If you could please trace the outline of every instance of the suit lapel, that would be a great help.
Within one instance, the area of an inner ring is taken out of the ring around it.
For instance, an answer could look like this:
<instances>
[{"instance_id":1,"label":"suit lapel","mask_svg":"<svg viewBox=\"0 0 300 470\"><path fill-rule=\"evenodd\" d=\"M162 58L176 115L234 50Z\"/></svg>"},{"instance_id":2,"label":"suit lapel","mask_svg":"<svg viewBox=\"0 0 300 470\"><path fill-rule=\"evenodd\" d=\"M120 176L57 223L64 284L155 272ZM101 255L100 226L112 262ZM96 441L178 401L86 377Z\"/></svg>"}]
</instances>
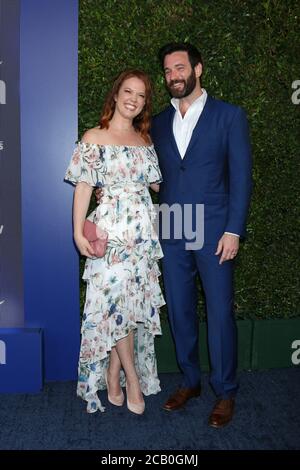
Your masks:
<instances>
[{"instance_id":1,"label":"suit lapel","mask_svg":"<svg viewBox=\"0 0 300 470\"><path fill-rule=\"evenodd\" d=\"M192 136L187 149L184 156L183 160L186 160L191 153L191 149L198 140L202 138L205 139L207 132L208 126L212 115L213 105L213 98L208 95L204 108L201 114L193 131ZM175 142L174 135L173 137ZM177 151L179 154L178 148Z\"/></svg>"}]
</instances>

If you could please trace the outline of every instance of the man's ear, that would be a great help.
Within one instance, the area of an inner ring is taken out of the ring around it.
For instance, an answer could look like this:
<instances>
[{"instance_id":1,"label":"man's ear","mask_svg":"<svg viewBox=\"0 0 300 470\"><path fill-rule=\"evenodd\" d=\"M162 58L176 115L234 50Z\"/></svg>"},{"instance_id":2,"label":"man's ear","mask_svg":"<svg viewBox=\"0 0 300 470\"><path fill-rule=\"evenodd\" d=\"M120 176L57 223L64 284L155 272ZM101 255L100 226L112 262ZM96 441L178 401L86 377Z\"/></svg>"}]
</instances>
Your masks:
<instances>
[{"instance_id":1,"label":"man's ear","mask_svg":"<svg viewBox=\"0 0 300 470\"><path fill-rule=\"evenodd\" d=\"M203 64L199 63L194 67L195 73L197 78L201 77L202 73L202 65Z\"/></svg>"}]
</instances>

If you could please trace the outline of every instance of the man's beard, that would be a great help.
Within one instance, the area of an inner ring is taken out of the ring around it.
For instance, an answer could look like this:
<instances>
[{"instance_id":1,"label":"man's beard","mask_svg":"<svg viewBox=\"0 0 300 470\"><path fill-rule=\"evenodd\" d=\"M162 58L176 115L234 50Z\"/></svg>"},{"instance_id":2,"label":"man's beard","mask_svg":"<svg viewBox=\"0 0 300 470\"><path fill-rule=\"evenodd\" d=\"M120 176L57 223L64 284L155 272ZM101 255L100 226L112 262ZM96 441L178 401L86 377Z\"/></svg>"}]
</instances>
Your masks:
<instances>
[{"instance_id":1,"label":"man's beard","mask_svg":"<svg viewBox=\"0 0 300 470\"><path fill-rule=\"evenodd\" d=\"M174 98L183 98L191 94L194 90L196 86L196 82L197 80L196 75L194 70L193 69L190 75L187 79L188 80L174 80L170 81L167 85L167 87L169 91ZM182 89L177 89L173 87L173 85L179 83L183 83L184 85Z\"/></svg>"}]
</instances>

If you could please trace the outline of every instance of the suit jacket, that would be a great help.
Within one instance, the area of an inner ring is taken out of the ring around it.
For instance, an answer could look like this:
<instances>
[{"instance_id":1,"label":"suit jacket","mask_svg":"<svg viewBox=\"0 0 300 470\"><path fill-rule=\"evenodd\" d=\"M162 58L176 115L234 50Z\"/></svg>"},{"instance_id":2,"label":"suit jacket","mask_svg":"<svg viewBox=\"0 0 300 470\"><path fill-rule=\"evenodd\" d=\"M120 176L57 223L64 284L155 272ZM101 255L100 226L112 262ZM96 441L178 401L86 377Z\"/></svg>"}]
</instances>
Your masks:
<instances>
[{"instance_id":1,"label":"suit jacket","mask_svg":"<svg viewBox=\"0 0 300 470\"><path fill-rule=\"evenodd\" d=\"M172 104L153 119L151 134L159 160L163 181L160 187L160 204L165 203L171 205L176 203L183 207L184 204L191 204L194 212L196 204L204 204L204 233L205 243L216 243L225 231L236 233L243 237L245 233L246 219L249 205L252 186L252 180L251 176L252 164L248 125L245 112L239 107L224 102L208 96L205 106L195 127L185 155L182 160L177 147L173 132L173 121L175 110ZM171 231L170 242L175 241Z\"/></svg>"}]
</instances>

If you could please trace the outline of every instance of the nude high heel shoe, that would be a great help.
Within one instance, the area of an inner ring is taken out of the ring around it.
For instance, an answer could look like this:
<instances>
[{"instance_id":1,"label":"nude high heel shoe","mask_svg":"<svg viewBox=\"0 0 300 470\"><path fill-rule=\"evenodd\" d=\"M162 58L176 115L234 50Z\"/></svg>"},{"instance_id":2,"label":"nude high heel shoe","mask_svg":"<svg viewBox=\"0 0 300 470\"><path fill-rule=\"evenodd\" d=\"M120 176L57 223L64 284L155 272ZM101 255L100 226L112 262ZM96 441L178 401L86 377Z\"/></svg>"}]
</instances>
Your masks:
<instances>
[{"instance_id":1,"label":"nude high heel shoe","mask_svg":"<svg viewBox=\"0 0 300 470\"><path fill-rule=\"evenodd\" d=\"M127 383L126 381L126 385L127 403L127 408L132 412L136 414L141 415L144 413L145 409L145 402L138 404L136 404L129 402L128 397L127 387Z\"/></svg>"},{"instance_id":2,"label":"nude high heel shoe","mask_svg":"<svg viewBox=\"0 0 300 470\"><path fill-rule=\"evenodd\" d=\"M122 390L120 394L116 396L112 397L109 393L109 387L107 377L107 371L105 371L105 380L107 388L107 393L108 401L112 404L116 406L122 406L124 402L124 394Z\"/></svg>"}]
</instances>

